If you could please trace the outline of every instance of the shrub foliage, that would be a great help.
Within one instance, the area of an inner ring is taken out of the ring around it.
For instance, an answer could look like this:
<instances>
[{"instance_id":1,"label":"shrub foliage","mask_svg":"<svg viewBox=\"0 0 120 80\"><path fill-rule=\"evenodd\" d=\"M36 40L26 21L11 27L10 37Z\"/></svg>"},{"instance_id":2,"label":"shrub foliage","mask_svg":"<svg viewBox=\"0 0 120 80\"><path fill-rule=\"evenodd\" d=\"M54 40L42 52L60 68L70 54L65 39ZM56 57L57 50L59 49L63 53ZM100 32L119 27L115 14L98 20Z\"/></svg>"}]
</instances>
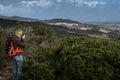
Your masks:
<instances>
[{"instance_id":1,"label":"shrub foliage","mask_svg":"<svg viewBox=\"0 0 120 80\"><path fill-rule=\"evenodd\" d=\"M44 46L40 46L35 52L25 58L23 69L23 74L20 79L27 80L31 80L29 79L35 80L39 80L37 79L44 80L112 80L116 79L117 80L120 78L119 73L120 75L120 47L118 43L114 41L100 39L85 37L78 37L80 38L72 37L65 37L67 38L59 39L55 39L51 42L49 43L50 45L46 47ZM56 44L58 45L55 45Z\"/></svg>"},{"instance_id":2,"label":"shrub foliage","mask_svg":"<svg viewBox=\"0 0 120 80\"><path fill-rule=\"evenodd\" d=\"M26 41L25 58L24 58L22 74L19 78L19 80L119 80L120 78L120 45L119 41L108 40L96 38L86 37L77 37L73 36L63 37L61 38L57 37L54 31L50 26L43 24L43 25L31 27L30 25L24 26L21 25L20 28L21 28L26 31L26 33L25 31L27 37ZM9 62L12 61L7 58L5 58L4 50L5 46L5 41L6 37L9 34L13 33L13 30L15 30L20 27L18 25L17 27L5 28L0 28L0 53L1 51L0 58L0 70L5 66L5 62Z\"/></svg>"}]
</instances>

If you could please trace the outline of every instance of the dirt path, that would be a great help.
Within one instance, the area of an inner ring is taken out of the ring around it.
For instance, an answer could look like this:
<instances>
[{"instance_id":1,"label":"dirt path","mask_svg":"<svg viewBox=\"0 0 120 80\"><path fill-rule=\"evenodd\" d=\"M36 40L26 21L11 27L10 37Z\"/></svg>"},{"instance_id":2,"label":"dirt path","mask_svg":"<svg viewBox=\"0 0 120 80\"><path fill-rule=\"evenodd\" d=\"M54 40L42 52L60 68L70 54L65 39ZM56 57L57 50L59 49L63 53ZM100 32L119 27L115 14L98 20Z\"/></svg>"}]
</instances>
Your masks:
<instances>
[{"instance_id":1,"label":"dirt path","mask_svg":"<svg viewBox=\"0 0 120 80\"><path fill-rule=\"evenodd\" d=\"M12 63L10 63L10 64L3 68L0 72L0 80L12 80Z\"/></svg>"}]
</instances>

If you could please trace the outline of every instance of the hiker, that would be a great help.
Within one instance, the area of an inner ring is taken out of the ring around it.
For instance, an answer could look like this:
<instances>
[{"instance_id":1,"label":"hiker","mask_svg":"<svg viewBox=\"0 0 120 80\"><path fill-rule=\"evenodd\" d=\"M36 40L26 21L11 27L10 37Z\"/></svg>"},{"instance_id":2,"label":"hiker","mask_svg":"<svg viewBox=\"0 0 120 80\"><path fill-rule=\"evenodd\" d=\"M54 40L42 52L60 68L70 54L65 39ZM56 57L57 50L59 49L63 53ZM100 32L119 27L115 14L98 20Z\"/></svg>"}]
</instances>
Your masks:
<instances>
[{"instance_id":1,"label":"hiker","mask_svg":"<svg viewBox=\"0 0 120 80\"><path fill-rule=\"evenodd\" d=\"M22 64L23 58L22 51L23 53L22 48L24 48L25 47L24 42L25 38L25 34L23 34L23 31L19 29L20 30L16 30L15 34L11 35L9 38L10 42L8 42L10 47L9 48L11 49L8 49L8 55L7 53L8 56L13 58L13 80L15 80L20 76L22 68Z\"/></svg>"}]
</instances>

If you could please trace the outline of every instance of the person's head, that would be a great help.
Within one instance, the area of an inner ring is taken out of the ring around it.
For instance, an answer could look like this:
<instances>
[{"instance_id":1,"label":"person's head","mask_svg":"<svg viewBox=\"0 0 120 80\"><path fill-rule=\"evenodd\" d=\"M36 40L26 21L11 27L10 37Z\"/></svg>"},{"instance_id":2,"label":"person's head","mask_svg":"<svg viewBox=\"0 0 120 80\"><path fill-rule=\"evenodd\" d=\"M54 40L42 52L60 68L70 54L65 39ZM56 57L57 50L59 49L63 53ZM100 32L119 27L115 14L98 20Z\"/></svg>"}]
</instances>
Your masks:
<instances>
[{"instance_id":1,"label":"person's head","mask_svg":"<svg viewBox=\"0 0 120 80\"><path fill-rule=\"evenodd\" d=\"M15 31L15 35L19 37L21 37L23 33L24 32L20 29L19 29Z\"/></svg>"}]
</instances>

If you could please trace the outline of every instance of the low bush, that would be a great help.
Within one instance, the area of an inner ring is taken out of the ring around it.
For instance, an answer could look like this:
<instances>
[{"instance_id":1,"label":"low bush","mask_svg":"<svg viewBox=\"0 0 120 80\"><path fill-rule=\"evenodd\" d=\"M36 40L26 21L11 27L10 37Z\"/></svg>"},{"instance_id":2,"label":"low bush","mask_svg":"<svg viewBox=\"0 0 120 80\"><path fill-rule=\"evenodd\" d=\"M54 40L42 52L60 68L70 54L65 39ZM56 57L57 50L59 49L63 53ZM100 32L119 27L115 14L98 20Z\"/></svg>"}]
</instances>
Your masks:
<instances>
[{"instance_id":1,"label":"low bush","mask_svg":"<svg viewBox=\"0 0 120 80\"><path fill-rule=\"evenodd\" d=\"M120 48L119 43L115 42L115 41L100 39L85 37L75 38L77 37L67 37L63 39L62 39L57 42L57 38L55 41L51 42L52 45L45 47L43 46L38 48L35 53L30 54L32 55L27 56L24 62L23 70L23 74L21 75L20 79L25 80L67 80L119 80L120 78L120 67L119 69L120 63ZM55 44L56 44L59 43L57 48ZM62 45L59 45L60 44Z\"/></svg>"}]
</instances>

